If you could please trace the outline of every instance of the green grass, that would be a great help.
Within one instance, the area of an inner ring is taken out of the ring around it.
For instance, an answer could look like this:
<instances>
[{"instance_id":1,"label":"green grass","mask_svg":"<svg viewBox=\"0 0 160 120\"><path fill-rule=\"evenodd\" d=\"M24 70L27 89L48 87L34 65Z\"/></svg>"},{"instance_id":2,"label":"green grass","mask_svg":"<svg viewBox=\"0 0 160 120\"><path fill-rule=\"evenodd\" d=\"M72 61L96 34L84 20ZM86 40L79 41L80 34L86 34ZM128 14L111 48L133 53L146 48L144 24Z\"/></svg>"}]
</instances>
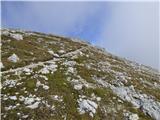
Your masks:
<instances>
[{"instance_id":1,"label":"green grass","mask_svg":"<svg viewBox=\"0 0 160 120\"><path fill-rule=\"evenodd\" d=\"M112 71L119 72L124 72L128 74L131 78L126 85L127 86L133 85L136 90L140 90L148 95L153 95L158 102L160 100L159 89L153 88L147 85L142 85L139 80L141 78L153 84L155 81L159 84L158 80L158 76L150 73L146 71L142 72L138 72L128 65L123 60L116 56L109 54L106 55L101 52L97 52L94 47L89 47L81 51L86 55L79 56L74 60L77 64L74 66L78 74L66 74L68 67L63 65L63 61L69 61L72 59L69 57L63 57L63 59L55 63L58 65L57 71L52 74L45 75L48 79L47 81L40 77L35 78L31 77L38 71L42 68L42 66L38 66L32 69L35 72L30 75L26 75L23 71L20 76L23 77L19 82L23 82L22 84L16 87L11 88L7 87L2 89L2 94L14 95L18 91L17 98L21 95L26 97L31 94L43 98L43 100L48 102L49 105L54 105L56 110L52 110L41 103L37 109L32 110L26 107L23 102L18 100L14 101L9 99L5 101L2 98L2 112L8 115L4 120L15 120L19 119L17 112L26 115L30 116L26 119L43 120L63 120L65 115L67 116L67 120L107 120L113 119L120 120L124 119L123 110L138 114L141 120L149 120L150 118L141 111L139 109L135 109L131 104L132 103L124 102L122 103L118 102L119 97L114 94L111 89L102 87L93 79L93 75L108 82L112 84L112 80L116 79L114 72L108 71L102 71L101 67L98 62L109 62L112 66L110 67ZM72 41L68 38L64 38L57 36L34 32L39 35L41 35L40 37L36 35L24 36L24 40L20 41L17 41L10 37L2 35L2 61L5 67L2 71L12 68L22 67L28 65L32 63L37 63L40 61L45 61L53 59L53 56L48 53L48 49L52 50L57 54L59 50L63 49L67 52L71 52L78 49L82 47L87 47L87 45ZM99 105L93 118L90 117L88 113L80 115L77 109L79 107L77 101L79 99L79 95L85 95L87 99L91 99L91 94L94 93L97 97L101 97L101 102L94 101ZM84 87L80 90L75 90L72 83L66 79L69 77L72 79L79 79L79 75L83 80L96 86L95 88L88 88ZM3 83L6 80L16 80L20 78L12 72L10 73L3 74L1 82ZM17 54L20 59L20 61L16 63L9 62L7 58L14 53ZM39 90L35 91L37 80L41 81L40 82L49 86L49 90L44 90L42 86L37 88ZM21 105L12 110L5 111L5 106L14 105L18 103ZM61 96L63 100L62 102L53 100L52 95L56 95ZM89 64L93 62L91 69L88 69L85 65ZM38 41L38 38L42 38L41 42ZM12 41L7 42L8 38ZM4 78L8 75L11 75L6 78ZM20 34L22 32L16 32ZM86 57L87 54L90 57ZM25 93L26 90L28 93ZM81 65L84 64L84 66ZM50 115L53 114L53 116Z\"/></svg>"}]
</instances>

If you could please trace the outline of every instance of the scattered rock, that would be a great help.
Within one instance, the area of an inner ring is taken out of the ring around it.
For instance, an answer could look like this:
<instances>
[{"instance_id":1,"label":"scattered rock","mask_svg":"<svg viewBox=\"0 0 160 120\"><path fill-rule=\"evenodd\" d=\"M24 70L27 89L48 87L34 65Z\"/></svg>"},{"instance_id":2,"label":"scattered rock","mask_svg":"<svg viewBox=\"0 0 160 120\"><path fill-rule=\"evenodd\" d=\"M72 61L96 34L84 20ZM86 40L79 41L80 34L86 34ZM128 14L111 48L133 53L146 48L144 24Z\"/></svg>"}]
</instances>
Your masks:
<instances>
[{"instance_id":1,"label":"scattered rock","mask_svg":"<svg viewBox=\"0 0 160 120\"><path fill-rule=\"evenodd\" d=\"M32 70L28 68L24 68L24 70L22 71L24 71L26 75L31 75Z\"/></svg>"},{"instance_id":2,"label":"scattered rock","mask_svg":"<svg viewBox=\"0 0 160 120\"><path fill-rule=\"evenodd\" d=\"M97 97L96 99L98 102L101 101L101 97Z\"/></svg>"},{"instance_id":3,"label":"scattered rock","mask_svg":"<svg viewBox=\"0 0 160 120\"><path fill-rule=\"evenodd\" d=\"M22 114L18 113L16 114L19 116Z\"/></svg>"},{"instance_id":4,"label":"scattered rock","mask_svg":"<svg viewBox=\"0 0 160 120\"><path fill-rule=\"evenodd\" d=\"M78 109L80 114L85 114L83 113L88 112L91 117L93 117L96 112L96 110L98 106L96 103L87 99L88 100L84 99L79 99L78 102L79 104L79 108Z\"/></svg>"},{"instance_id":5,"label":"scattered rock","mask_svg":"<svg viewBox=\"0 0 160 120\"><path fill-rule=\"evenodd\" d=\"M52 50L48 50L48 54L49 52L52 56L54 53Z\"/></svg>"},{"instance_id":6,"label":"scattered rock","mask_svg":"<svg viewBox=\"0 0 160 120\"><path fill-rule=\"evenodd\" d=\"M37 40L38 42L42 42L43 40L43 38L38 38Z\"/></svg>"},{"instance_id":7,"label":"scattered rock","mask_svg":"<svg viewBox=\"0 0 160 120\"><path fill-rule=\"evenodd\" d=\"M94 100L99 101L97 102L101 101L101 97L97 97L93 92L91 95L91 99Z\"/></svg>"},{"instance_id":8,"label":"scattered rock","mask_svg":"<svg viewBox=\"0 0 160 120\"><path fill-rule=\"evenodd\" d=\"M76 84L78 85L74 85L74 89L77 90L81 90L83 86L82 84Z\"/></svg>"},{"instance_id":9,"label":"scattered rock","mask_svg":"<svg viewBox=\"0 0 160 120\"><path fill-rule=\"evenodd\" d=\"M55 63L51 63L50 65L46 65L38 72L44 74L49 74L51 70L52 75L57 69L56 70L57 66Z\"/></svg>"},{"instance_id":10,"label":"scattered rock","mask_svg":"<svg viewBox=\"0 0 160 120\"><path fill-rule=\"evenodd\" d=\"M31 104L35 101L34 97L26 97L24 100L24 104L26 105L30 105Z\"/></svg>"},{"instance_id":11,"label":"scattered rock","mask_svg":"<svg viewBox=\"0 0 160 120\"><path fill-rule=\"evenodd\" d=\"M6 111L11 110L16 108L16 106L14 106L10 105L9 107L5 107L5 109Z\"/></svg>"},{"instance_id":12,"label":"scattered rock","mask_svg":"<svg viewBox=\"0 0 160 120\"><path fill-rule=\"evenodd\" d=\"M159 120L160 118L160 103L156 101L155 101L150 97L144 94L137 93L134 89L134 87L132 86L128 87L113 87L114 94L115 92L121 99L132 103L135 107L139 108L145 113L146 113L156 120ZM135 96L137 97L134 97Z\"/></svg>"},{"instance_id":13,"label":"scattered rock","mask_svg":"<svg viewBox=\"0 0 160 120\"><path fill-rule=\"evenodd\" d=\"M12 100L17 100L17 97L15 96L10 96L8 97Z\"/></svg>"},{"instance_id":14,"label":"scattered rock","mask_svg":"<svg viewBox=\"0 0 160 120\"><path fill-rule=\"evenodd\" d=\"M59 50L58 53L63 54L66 52L63 50Z\"/></svg>"},{"instance_id":15,"label":"scattered rock","mask_svg":"<svg viewBox=\"0 0 160 120\"><path fill-rule=\"evenodd\" d=\"M50 87L46 85L41 83L42 82L38 81L37 80L36 87L38 87L42 86L44 88L42 89L48 90L49 88Z\"/></svg>"},{"instance_id":16,"label":"scattered rock","mask_svg":"<svg viewBox=\"0 0 160 120\"><path fill-rule=\"evenodd\" d=\"M62 102L63 101L63 97L61 96L55 95L51 95L51 98L56 101Z\"/></svg>"},{"instance_id":17,"label":"scattered rock","mask_svg":"<svg viewBox=\"0 0 160 120\"><path fill-rule=\"evenodd\" d=\"M124 112L125 119L128 120L139 120L139 116L136 114L129 112L125 113Z\"/></svg>"},{"instance_id":18,"label":"scattered rock","mask_svg":"<svg viewBox=\"0 0 160 120\"><path fill-rule=\"evenodd\" d=\"M73 67L75 64L76 66L76 61L65 61L63 64L63 65Z\"/></svg>"},{"instance_id":19,"label":"scattered rock","mask_svg":"<svg viewBox=\"0 0 160 120\"><path fill-rule=\"evenodd\" d=\"M10 32L10 36L16 40L23 40L23 36L20 34L11 34Z\"/></svg>"},{"instance_id":20,"label":"scattered rock","mask_svg":"<svg viewBox=\"0 0 160 120\"><path fill-rule=\"evenodd\" d=\"M10 31L4 30L2 31L2 35L9 36L10 33L8 32Z\"/></svg>"},{"instance_id":21,"label":"scattered rock","mask_svg":"<svg viewBox=\"0 0 160 120\"><path fill-rule=\"evenodd\" d=\"M75 69L72 67L68 67L68 71L66 72L71 73L75 74Z\"/></svg>"},{"instance_id":22,"label":"scattered rock","mask_svg":"<svg viewBox=\"0 0 160 120\"><path fill-rule=\"evenodd\" d=\"M0 62L0 69L3 68L4 68L4 66L2 62Z\"/></svg>"},{"instance_id":23,"label":"scattered rock","mask_svg":"<svg viewBox=\"0 0 160 120\"><path fill-rule=\"evenodd\" d=\"M26 106L27 108L34 109L38 108L38 106L40 102L35 102L34 104Z\"/></svg>"},{"instance_id":24,"label":"scattered rock","mask_svg":"<svg viewBox=\"0 0 160 120\"><path fill-rule=\"evenodd\" d=\"M45 85L43 85L43 89L48 90L49 88L49 86Z\"/></svg>"},{"instance_id":25,"label":"scattered rock","mask_svg":"<svg viewBox=\"0 0 160 120\"><path fill-rule=\"evenodd\" d=\"M11 87L15 87L15 86L17 82L17 80L8 80L4 81L2 86L4 87L5 86Z\"/></svg>"},{"instance_id":26,"label":"scattered rock","mask_svg":"<svg viewBox=\"0 0 160 120\"><path fill-rule=\"evenodd\" d=\"M15 63L19 61L20 60L18 56L16 54L12 54L9 58L8 56L8 60L11 62L14 62Z\"/></svg>"},{"instance_id":27,"label":"scattered rock","mask_svg":"<svg viewBox=\"0 0 160 120\"><path fill-rule=\"evenodd\" d=\"M22 118L28 118L29 115L23 115Z\"/></svg>"},{"instance_id":28,"label":"scattered rock","mask_svg":"<svg viewBox=\"0 0 160 120\"><path fill-rule=\"evenodd\" d=\"M44 74L49 74L51 72L46 68L45 67L43 68L38 72Z\"/></svg>"},{"instance_id":29,"label":"scattered rock","mask_svg":"<svg viewBox=\"0 0 160 120\"><path fill-rule=\"evenodd\" d=\"M24 68L23 71L26 72L30 72L32 71L28 68Z\"/></svg>"}]
</instances>

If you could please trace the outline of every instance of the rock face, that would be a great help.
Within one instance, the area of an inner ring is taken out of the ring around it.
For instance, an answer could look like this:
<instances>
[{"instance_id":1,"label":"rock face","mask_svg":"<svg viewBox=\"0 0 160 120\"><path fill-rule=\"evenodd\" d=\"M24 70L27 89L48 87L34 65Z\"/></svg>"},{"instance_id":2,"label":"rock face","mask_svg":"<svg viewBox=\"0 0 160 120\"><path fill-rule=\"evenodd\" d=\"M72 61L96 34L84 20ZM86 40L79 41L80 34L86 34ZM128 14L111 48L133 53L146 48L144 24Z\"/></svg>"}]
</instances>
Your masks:
<instances>
[{"instance_id":1,"label":"rock face","mask_svg":"<svg viewBox=\"0 0 160 120\"><path fill-rule=\"evenodd\" d=\"M120 97L120 98L131 103L136 107L142 110L146 113L153 117L153 118L157 120L160 119L160 103L155 101L150 97L149 97L145 94L141 94L137 92L136 93L133 87L134 86L129 86L131 87L118 87L112 90Z\"/></svg>"},{"instance_id":2,"label":"rock face","mask_svg":"<svg viewBox=\"0 0 160 120\"><path fill-rule=\"evenodd\" d=\"M8 120L12 119L15 120L19 119L48 120L52 119L59 120L107 120L113 119L132 120L160 120L160 73L152 68L115 56L107 52L102 48L96 47L84 41L48 34L18 30L2 29L1 35L2 49L1 55L2 59L0 63L1 71L1 104L1 116L2 120Z\"/></svg>"}]
</instances>

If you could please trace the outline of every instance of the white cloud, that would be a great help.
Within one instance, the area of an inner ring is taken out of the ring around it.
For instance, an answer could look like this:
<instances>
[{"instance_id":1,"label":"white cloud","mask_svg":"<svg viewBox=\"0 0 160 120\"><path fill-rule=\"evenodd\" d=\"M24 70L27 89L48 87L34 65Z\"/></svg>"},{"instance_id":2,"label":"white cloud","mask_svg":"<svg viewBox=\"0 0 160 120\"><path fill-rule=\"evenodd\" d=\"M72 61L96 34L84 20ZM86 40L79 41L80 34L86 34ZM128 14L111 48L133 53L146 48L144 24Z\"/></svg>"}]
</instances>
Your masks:
<instances>
[{"instance_id":1,"label":"white cloud","mask_svg":"<svg viewBox=\"0 0 160 120\"><path fill-rule=\"evenodd\" d=\"M39 30L42 32L48 32L52 33L57 34L67 35L67 32L76 32L73 34L77 34L81 35L81 32L85 32L85 34L89 34L87 30L84 30L86 24L89 24L90 20L99 14L104 15L104 18L98 18L101 19L105 19L102 21L106 21L104 25L103 22L97 23L95 22L96 25L101 26L102 31L95 31L97 41L94 44L101 46L105 48L109 51L113 53L130 59L153 67L158 69L159 55L159 47L158 14L158 3L154 2L50 2L35 2L22 2L15 5L12 3L8 6L5 11L5 15L9 17L7 21L3 21L3 24L7 24L11 22L14 27L19 27L35 31ZM104 8L104 5L106 5L106 11L103 12ZM91 27L90 25L86 27Z\"/></svg>"},{"instance_id":2,"label":"white cloud","mask_svg":"<svg viewBox=\"0 0 160 120\"><path fill-rule=\"evenodd\" d=\"M96 44L106 48L107 49L111 52L116 54L144 64L147 65L151 66L155 68L158 68L159 56L159 43L158 18L158 4L155 2L122 2L118 3L110 3L112 15L109 22L107 21L102 32L100 39ZM108 19L108 16L106 16L106 19Z\"/></svg>"}]
</instances>

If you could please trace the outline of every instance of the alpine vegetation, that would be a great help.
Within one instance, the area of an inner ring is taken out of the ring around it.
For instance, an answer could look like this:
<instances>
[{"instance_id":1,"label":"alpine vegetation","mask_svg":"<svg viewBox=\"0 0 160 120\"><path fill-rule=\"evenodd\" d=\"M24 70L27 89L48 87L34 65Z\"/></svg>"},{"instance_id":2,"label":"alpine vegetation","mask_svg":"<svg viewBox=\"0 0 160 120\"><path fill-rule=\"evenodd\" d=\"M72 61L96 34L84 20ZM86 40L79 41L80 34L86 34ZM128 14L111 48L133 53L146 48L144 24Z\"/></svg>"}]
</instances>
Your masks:
<instances>
[{"instance_id":1,"label":"alpine vegetation","mask_svg":"<svg viewBox=\"0 0 160 120\"><path fill-rule=\"evenodd\" d=\"M1 70L1 119L4 120L113 120L160 120L160 73L152 68L118 57L107 52L103 49L93 46L86 42L80 40L49 34L27 31L7 29L1 29L1 60L0 64Z\"/></svg>"}]
</instances>

